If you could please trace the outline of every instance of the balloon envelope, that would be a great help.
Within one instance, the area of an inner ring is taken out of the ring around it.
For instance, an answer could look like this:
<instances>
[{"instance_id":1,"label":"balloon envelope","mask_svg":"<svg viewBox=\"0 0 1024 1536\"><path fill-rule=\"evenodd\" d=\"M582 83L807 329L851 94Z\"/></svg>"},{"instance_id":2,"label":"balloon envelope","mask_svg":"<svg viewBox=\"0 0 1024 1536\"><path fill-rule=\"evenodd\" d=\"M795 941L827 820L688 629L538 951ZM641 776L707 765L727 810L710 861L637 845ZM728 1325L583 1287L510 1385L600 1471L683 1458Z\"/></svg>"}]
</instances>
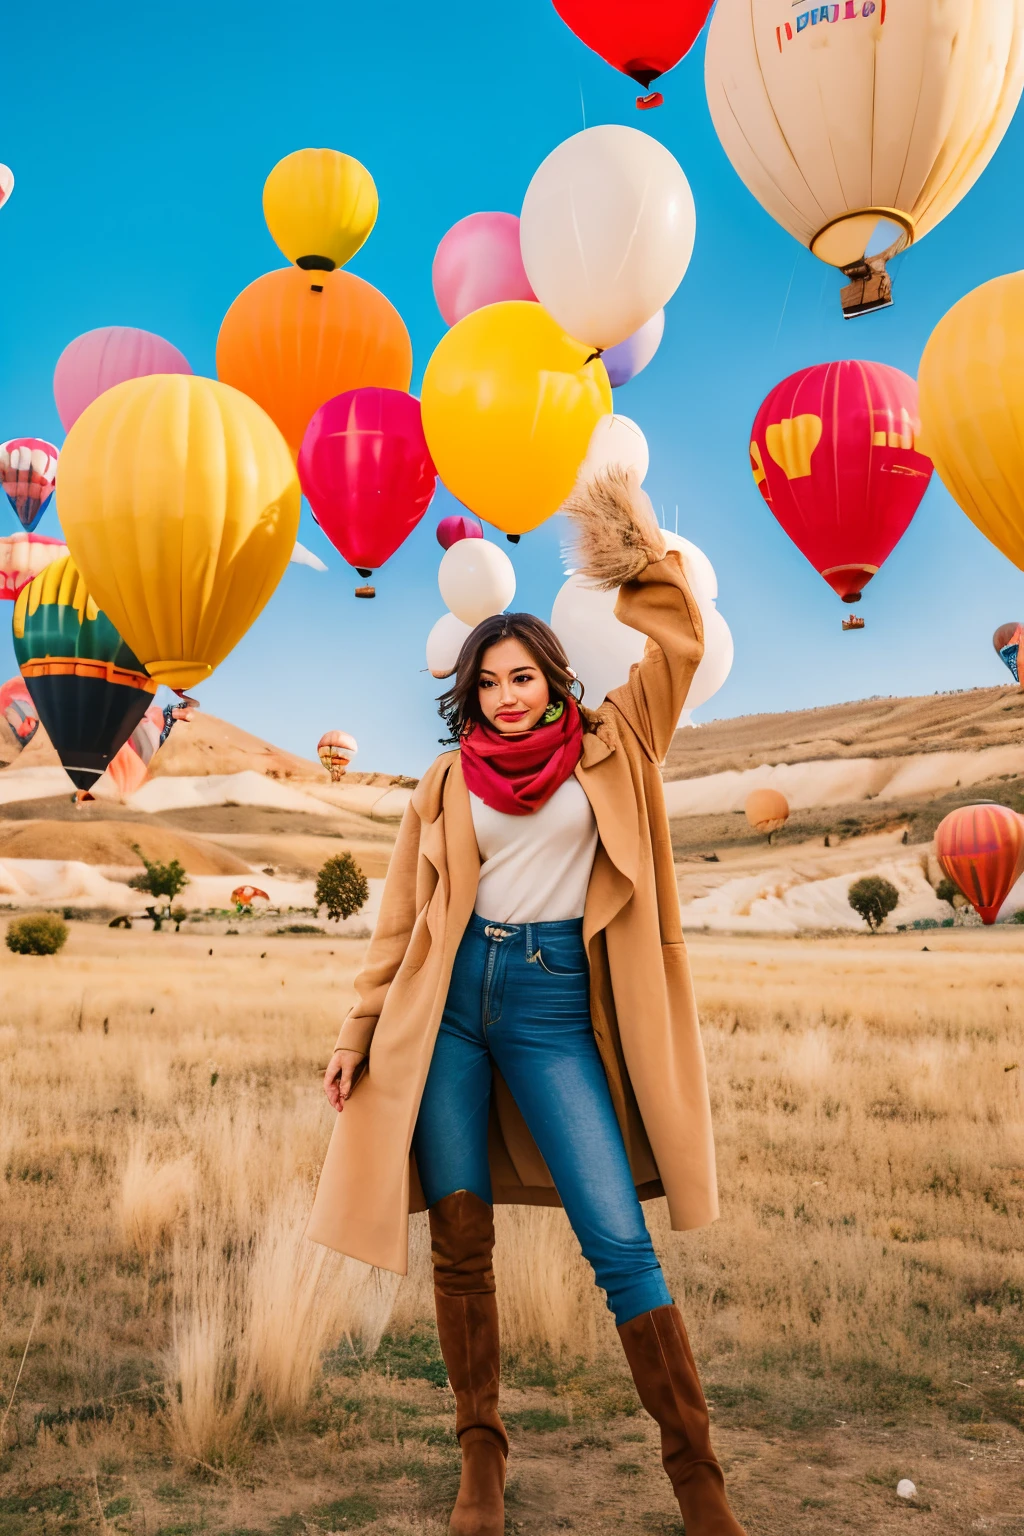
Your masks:
<instances>
[{"instance_id":1,"label":"balloon envelope","mask_svg":"<svg viewBox=\"0 0 1024 1536\"><path fill-rule=\"evenodd\" d=\"M0 598L14 600L25 586L49 564L67 554L67 547L61 540L26 532L21 532L0 538Z\"/></svg>"},{"instance_id":2,"label":"balloon envelope","mask_svg":"<svg viewBox=\"0 0 1024 1536\"><path fill-rule=\"evenodd\" d=\"M442 598L451 612L471 628L491 615L505 611L510 605L515 595L516 583L514 568L507 555L495 544L484 540L468 539L452 545L443 556L438 573L438 584Z\"/></svg>"},{"instance_id":3,"label":"balloon envelope","mask_svg":"<svg viewBox=\"0 0 1024 1536\"><path fill-rule=\"evenodd\" d=\"M935 852L940 866L972 904L987 925L994 923L1004 900L1024 870L1024 819L1008 808L993 802L959 808L941 820L935 834Z\"/></svg>"},{"instance_id":4,"label":"balloon envelope","mask_svg":"<svg viewBox=\"0 0 1024 1536\"><path fill-rule=\"evenodd\" d=\"M755 482L770 510L797 547L844 601L854 603L906 530L928 486L933 464L918 447L917 384L898 369L874 362L846 361L818 365L799 371L777 385L762 404L753 424L750 454Z\"/></svg>"},{"instance_id":5,"label":"balloon envelope","mask_svg":"<svg viewBox=\"0 0 1024 1536\"><path fill-rule=\"evenodd\" d=\"M516 215L502 212L480 212L465 217L449 229L438 246L432 266L433 291L439 310L450 327L475 310L492 303L514 299L533 301L535 297L524 269L520 246L520 221Z\"/></svg>"},{"instance_id":6,"label":"balloon envelope","mask_svg":"<svg viewBox=\"0 0 1024 1536\"><path fill-rule=\"evenodd\" d=\"M165 339L147 331L131 327L109 326L87 332L70 342L61 354L55 368L53 386L55 400L62 425L67 432L90 403L106 390L125 381L155 374L191 374L191 367L181 352Z\"/></svg>"},{"instance_id":7,"label":"balloon envelope","mask_svg":"<svg viewBox=\"0 0 1024 1536\"><path fill-rule=\"evenodd\" d=\"M419 400L401 390L364 388L341 394L316 410L305 433L298 461L299 480L319 525L351 566L371 570L383 564L403 542L422 517L434 493L436 474L424 437Z\"/></svg>"},{"instance_id":8,"label":"balloon envelope","mask_svg":"<svg viewBox=\"0 0 1024 1536\"><path fill-rule=\"evenodd\" d=\"M635 470L640 484L645 479L649 468L649 449L643 433L636 423L626 416L614 414L604 417L598 422L591 437L586 456L580 469L582 479L589 479L611 467Z\"/></svg>"},{"instance_id":9,"label":"balloon envelope","mask_svg":"<svg viewBox=\"0 0 1024 1536\"><path fill-rule=\"evenodd\" d=\"M611 391L603 365L591 350L570 338L538 303L510 301L481 308L459 322L442 338L428 364L423 383L423 422L432 458L445 485L470 510L508 533L526 533L557 511L571 491L598 419L611 411Z\"/></svg>"},{"instance_id":10,"label":"balloon envelope","mask_svg":"<svg viewBox=\"0 0 1024 1536\"><path fill-rule=\"evenodd\" d=\"M615 68L648 90L652 81L674 67L690 49L701 30L711 7L712 0L633 0L624 5L621 0L554 0L554 8L570 28L585 44Z\"/></svg>"},{"instance_id":11,"label":"balloon envelope","mask_svg":"<svg viewBox=\"0 0 1024 1536\"><path fill-rule=\"evenodd\" d=\"M445 551L461 539L483 538L483 528L479 521L471 516L461 515L450 515L441 519L437 526L436 533L437 541Z\"/></svg>"},{"instance_id":12,"label":"balloon envelope","mask_svg":"<svg viewBox=\"0 0 1024 1536\"><path fill-rule=\"evenodd\" d=\"M268 176L263 189L263 210L270 234L287 259L305 270L330 270L344 265L362 246L374 226L378 210L378 195L372 178L364 166L353 157L332 149L299 149L278 162Z\"/></svg>"},{"instance_id":13,"label":"balloon envelope","mask_svg":"<svg viewBox=\"0 0 1024 1536\"><path fill-rule=\"evenodd\" d=\"M7 165L0 163L0 207L4 206L9 199L14 188L15 180L13 173Z\"/></svg>"},{"instance_id":14,"label":"balloon envelope","mask_svg":"<svg viewBox=\"0 0 1024 1536\"><path fill-rule=\"evenodd\" d=\"M328 400L348 391L370 386L407 391L412 375L412 349L407 329L394 306L373 286L348 271L306 272L292 266L265 274L244 289L227 311L218 334L216 353L217 378L251 396L276 423L296 456L312 414Z\"/></svg>"},{"instance_id":15,"label":"balloon envelope","mask_svg":"<svg viewBox=\"0 0 1024 1536\"><path fill-rule=\"evenodd\" d=\"M472 627L449 611L435 623L428 636L426 644L426 659L427 667L433 677L438 679L446 677L454 671L463 643L472 631Z\"/></svg>"},{"instance_id":16,"label":"balloon envelope","mask_svg":"<svg viewBox=\"0 0 1024 1536\"><path fill-rule=\"evenodd\" d=\"M61 461L61 515L70 548L98 603L154 678L174 688L187 688L208 676L245 634L270 598L288 564L297 535L301 495L289 448L269 417L248 396L210 379L166 375L129 381L108 391L89 407L66 438Z\"/></svg>"},{"instance_id":17,"label":"balloon envelope","mask_svg":"<svg viewBox=\"0 0 1024 1536\"><path fill-rule=\"evenodd\" d=\"M13 438L0 446L0 474L5 492L23 528L28 532L35 528L53 495L58 457L58 449L45 440L33 437Z\"/></svg>"},{"instance_id":18,"label":"balloon envelope","mask_svg":"<svg viewBox=\"0 0 1024 1536\"><path fill-rule=\"evenodd\" d=\"M747 797L744 808L748 822L755 831L768 834L781 828L788 819L790 812L788 801L780 792L770 788L763 788L752 791Z\"/></svg>"},{"instance_id":19,"label":"balloon envelope","mask_svg":"<svg viewBox=\"0 0 1024 1536\"><path fill-rule=\"evenodd\" d=\"M43 570L21 593L14 608L13 638L16 657L41 721L71 780L80 790L89 790L128 739L150 704L157 686L105 614L99 611L69 555Z\"/></svg>"},{"instance_id":20,"label":"balloon envelope","mask_svg":"<svg viewBox=\"0 0 1024 1536\"><path fill-rule=\"evenodd\" d=\"M1020 682L1019 667L1019 651L1024 632L1020 623L1012 622L998 627L993 637L993 646L1000 658L1011 673L1016 682Z\"/></svg>"},{"instance_id":21,"label":"balloon envelope","mask_svg":"<svg viewBox=\"0 0 1024 1536\"><path fill-rule=\"evenodd\" d=\"M602 357L613 389L628 383L642 371L654 357L663 338L665 319L663 309L659 309L656 314L635 332L623 341L603 352Z\"/></svg>"},{"instance_id":22,"label":"balloon envelope","mask_svg":"<svg viewBox=\"0 0 1024 1536\"><path fill-rule=\"evenodd\" d=\"M332 730L325 733L318 742L318 756L321 763L330 773L332 782L339 782L344 777L346 768L359 749L354 737L347 733L339 730Z\"/></svg>"},{"instance_id":23,"label":"balloon envelope","mask_svg":"<svg viewBox=\"0 0 1024 1536\"><path fill-rule=\"evenodd\" d=\"M18 751L22 750L33 738L39 726L38 712L23 679L20 675L0 685L0 711L12 734Z\"/></svg>"},{"instance_id":24,"label":"balloon envelope","mask_svg":"<svg viewBox=\"0 0 1024 1536\"><path fill-rule=\"evenodd\" d=\"M540 302L569 335L595 348L610 348L632 336L671 298L687 270L695 238L695 210L691 190L681 167L662 144L638 130L615 124L583 130L558 146L537 169L526 192L521 215L521 245L525 271Z\"/></svg>"}]
</instances>

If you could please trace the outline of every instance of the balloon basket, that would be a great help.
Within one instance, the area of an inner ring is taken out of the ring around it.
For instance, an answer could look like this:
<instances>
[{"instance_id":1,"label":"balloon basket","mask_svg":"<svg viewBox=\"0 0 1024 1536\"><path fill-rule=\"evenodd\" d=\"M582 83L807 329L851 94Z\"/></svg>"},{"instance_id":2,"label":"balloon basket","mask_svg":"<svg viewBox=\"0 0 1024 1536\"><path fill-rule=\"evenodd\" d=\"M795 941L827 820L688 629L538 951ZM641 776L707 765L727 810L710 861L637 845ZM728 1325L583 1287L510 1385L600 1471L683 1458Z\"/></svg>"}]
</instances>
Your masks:
<instances>
[{"instance_id":1,"label":"balloon basket","mask_svg":"<svg viewBox=\"0 0 1024 1536\"><path fill-rule=\"evenodd\" d=\"M886 270L876 270L865 261L857 268L846 268L845 275L854 279L849 284L843 287L840 294L843 317L848 320L892 305L892 279Z\"/></svg>"},{"instance_id":2,"label":"balloon basket","mask_svg":"<svg viewBox=\"0 0 1024 1536\"><path fill-rule=\"evenodd\" d=\"M374 585L363 585L355 588L354 591L355 598L366 599L373 599L376 595L376 591Z\"/></svg>"},{"instance_id":3,"label":"balloon basket","mask_svg":"<svg viewBox=\"0 0 1024 1536\"><path fill-rule=\"evenodd\" d=\"M842 627L843 631L863 630L865 627L865 619L857 615L851 615L842 621Z\"/></svg>"},{"instance_id":4,"label":"balloon basket","mask_svg":"<svg viewBox=\"0 0 1024 1536\"><path fill-rule=\"evenodd\" d=\"M636 107L640 110L648 110L659 107L663 105L664 99L662 93L656 91L644 96L638 96L636 99Z\"/></svg>"},{"instance_id":5,"label":"balloon basket","mask_svg":"<svg viewBox=\"0 0 1024 1536\"><path fill-rule=\"evenodd\" d=\"M515 545L519 543L522 535L516 534L506 534L506 538L508 542Z\"/></svg>"}]
</instances>

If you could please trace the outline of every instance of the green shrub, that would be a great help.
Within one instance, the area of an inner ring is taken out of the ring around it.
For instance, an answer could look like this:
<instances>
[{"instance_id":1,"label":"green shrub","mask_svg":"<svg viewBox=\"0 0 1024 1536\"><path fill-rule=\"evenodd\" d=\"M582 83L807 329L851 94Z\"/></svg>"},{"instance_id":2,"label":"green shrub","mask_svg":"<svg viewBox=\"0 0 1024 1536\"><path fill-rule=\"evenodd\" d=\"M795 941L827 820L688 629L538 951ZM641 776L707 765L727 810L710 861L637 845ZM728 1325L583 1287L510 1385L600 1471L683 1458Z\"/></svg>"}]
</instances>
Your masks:
<instances>
[{"instance_id":1,"label":"green shrub","mask_svg":"<svg viewBox=\"0 0 1024 1536\"><path fill-rule=\"evenodd\" d=\"M53 955L62 948L68 937L68 929L64 921L54 913L45 912L31 915L12 921L6 930L6 946L14 953L41 955Z\"/></svg>"},{"instance_id":2,"label":"green shrub","mask_svg":"<svg viewBox=\"0 0 1024 1536\"><path fill-rule=\"evenodd\" d=\"M1012 921L1017 924L1024 924L1024 908L1020 908L1013 914Z\"/></svg>"},{"instance_id":3,"label":"green shrub","mask_svg":"<svg viewBox=\"0 0 1024 1536\"><path fill-rule=\"evenodd\" d=\"M866 876L853 883L848 889L848 900L851 907L862 917L872 931L877 931L888 915L898 906L899 892L892 883L879 876Z\"/></svg>"},{"instance_id":4,"label":"green shrub","mask_svg":"<svg viewBox=\"0 0 1024 1536\"><path fill-rule=\"evenodd\" d=\"M333 920L345 919L355 914L367 901L369 894L368 883L365 876L349 852L327 859L317 877L315 896L317 907L325 906L329 918Z\"/></svg>"},{"instance_id":5,"label":"green shrub","mask_svg":"<svg viewBox=\"0 0 1024 1536\"><path fill-rule=\"evenodd\" d=\"M957 905L957 897L962 905L963 898L959 888L949 876L944 876L939 882L935 889L935 894L940 901L944 901L951 905Z\"/></svg>"}]
</instances>

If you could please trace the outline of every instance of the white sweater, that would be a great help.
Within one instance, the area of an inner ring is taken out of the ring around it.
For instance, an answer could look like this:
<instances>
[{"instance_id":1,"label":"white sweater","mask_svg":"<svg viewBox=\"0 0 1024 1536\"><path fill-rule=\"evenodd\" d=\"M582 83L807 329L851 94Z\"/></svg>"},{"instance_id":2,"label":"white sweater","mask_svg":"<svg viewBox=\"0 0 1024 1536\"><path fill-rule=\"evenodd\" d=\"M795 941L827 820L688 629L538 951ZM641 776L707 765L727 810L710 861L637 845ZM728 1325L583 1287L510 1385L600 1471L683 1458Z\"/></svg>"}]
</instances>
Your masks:
<instances>
[{"instance_id":1,"label":"white sweater","mask_svg":"<svg viewBox=\"0 0 1024 1536\"><path fill-rule=\"evenodd\" d=\"M598 842L597 828L588 798L575 776L570 776L538 811L521 817L493 810L475 795L470 795L474 827L482 862L475 910L478 915L493 922L516 924L581 918Z\"/></svg>"}]
</instances>

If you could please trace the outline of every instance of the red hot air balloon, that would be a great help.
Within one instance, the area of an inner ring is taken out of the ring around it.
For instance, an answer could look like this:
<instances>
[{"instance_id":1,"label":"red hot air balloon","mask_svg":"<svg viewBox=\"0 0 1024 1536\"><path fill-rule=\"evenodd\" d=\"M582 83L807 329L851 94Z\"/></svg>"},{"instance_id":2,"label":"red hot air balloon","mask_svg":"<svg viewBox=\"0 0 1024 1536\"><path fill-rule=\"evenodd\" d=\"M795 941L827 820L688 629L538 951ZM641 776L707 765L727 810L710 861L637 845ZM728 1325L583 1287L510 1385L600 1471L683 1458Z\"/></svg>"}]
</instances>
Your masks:
<instances>
[{"instance_id":1,"label":"red hot air balloon","mask_svg":"<svg viewBox=\"0 0 1024 1536\"><path fill-rule=\"evenodd\" d=\"M1024 640L1024 628L1018 623L1012 621L998 627L993 636L993 646L1000 658L1011 673L1015 681L1020 683L1019 653L1022 640Z\"/></svg>"},{"instance_id":2,"label":"red hot air balloon","mask_svg":"<svg viewBox=\"0 0 1024 1536\"><path fill-rule=\"evenodd\" d=\"M366 387L342 393L322 405L313 415L306 430L298 458L299 480L319 525L340 553L365 578L390 557L421 519L435 491L436 472L424 437L419 400L401 390ZM373 587L357 588L357 595L373 597Z\"/></svg>"},{"instance_id":3,"label":"red hot air balloon","mask_svg":"<svg viewBox=\"0 0 1024 1536\"><path fill-rule=\"evenodd\" d=\"M673 68L690 49L703 27L711 8L712 0L631 0L627 5L621 0L553 0L555 10L580 40L614 67L634 80L648 92L652 81ZM658 106L663 101L660 92L637 98L637 106L642 108Z\"/></svg>"},{"instance_id":4,"label":"red hot air balloon","mask_svg":"<svg viewBox=\"0 0 1024 1536\"><path fill-rule=\"evenodd\" d=\"M935 851L940 866L976 909L986 925L993 924L1005 899L1024 871L1024 819L1011 809L992 802L958 808L941 821L935 833Z\"/></svg>"},{"instance_id":5,"label":"red hot air balloon","mask_svg":"<svg viewBox=\"0 0 1024 1536\"><path fill-rule=\"evenodd\" d=\"M41 518L53 494L59 450L47 441L33 437L21 437L9 440L0 446L0 474L5 492L24 530L32 530Z\"/></svg>"},{"instance_id":6,"label":"red hot air balloon","mask_svg":"<svg viewBox=\"0 0 1024 1536\"><path fill-rule=\"evenodd\" d=\"M793 374L775 387L758 410L749 451L756 485L782 528L843 601L853 604L905 532L927 488L934 466L918 448L918 393L916 381L893 367L873 362L845 361L817 365Z\"/></svg>"}]
</instances>

